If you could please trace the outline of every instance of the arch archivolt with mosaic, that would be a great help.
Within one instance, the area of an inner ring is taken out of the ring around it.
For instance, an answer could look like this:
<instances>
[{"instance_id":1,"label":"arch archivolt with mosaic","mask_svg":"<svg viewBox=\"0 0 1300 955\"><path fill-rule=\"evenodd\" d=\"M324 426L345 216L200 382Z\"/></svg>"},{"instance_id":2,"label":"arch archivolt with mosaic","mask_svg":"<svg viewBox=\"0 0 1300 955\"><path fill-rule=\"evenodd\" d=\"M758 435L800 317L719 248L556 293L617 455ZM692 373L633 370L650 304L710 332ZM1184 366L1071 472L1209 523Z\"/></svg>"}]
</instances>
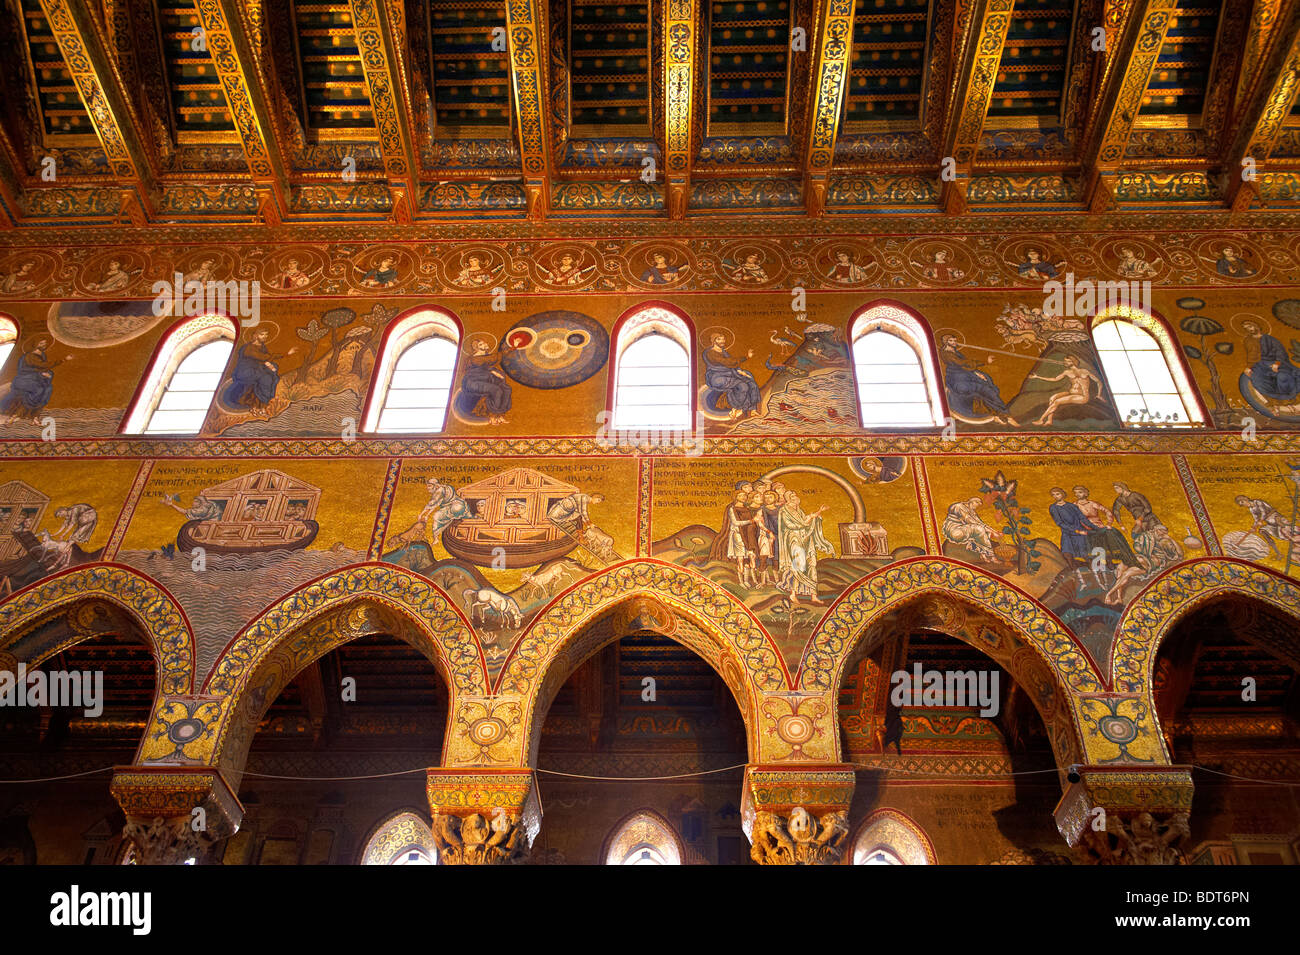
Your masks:
<instances>
[{"instance_id":1,"label":"arch archivolt with mosaic","mask_svg":"<svg viewBox=\"0 0 1300 955\"><path fill-rule=\"evenodd\" d=\"M1179 565L1155 580L1129 604L1117 629L1113 649L1112 685L1117 692L1145 694L1149 705L1154 706L1152 681L1156 657L1161 644L1176 624L1201 607L1218 599L1238 597L1257 602L1280 612L1300 626L1300 584L1278 573L1248 562L1223 558L1208 558ZM1300 639L1292 652L1300 652Z\"/></svg>"},{"instance_id":2,"label":"arch archivolt with mosaic","mask_svg":"<svg viewBox=\"0 0 1300 955\"><path fill-rule=\"evenodd\" d=\"M1025 687L1042 717L1060 766L1084 758L1111 758L1113 746L1096 724L1084 718L1082 697L1104 691L1095 665L1048 608L1006 582L957 561L920 557L882 568L846 590L813 633L797 674L796 687L807 693L822 692L835 701L848 664L861 643L890 616L928 602L930 611L945 603L949 610L938 610L938 621L919 623L968 642L1005 667ZM1152 715L1146 712L1128 751L1134 759L1151 751L1162 753Z\"/></svg>"},{"instance_id":3,"label":"arch archivolt with mosaic","mask_svg":"<svg viewBox=\"0 0 1300 955\"><path fill-rule=\"evenodd\" d=\"M452 692L483 693L487 684L486 666L470 625L443 591L420 574L386 563L377 562L350 566L305 585L282 598L247 625L222 653L204 684L205 692L227 696L284 640L316 618L363 601L390 608L415 623L438 651L434 660L442 667Z\"/></svg>"},{"instance_id":4,"label":"arch archivolt with mosaic","mask_svg":"<svg viewBox=\"0 0 1300 955\"><path fill-rule=\"evenodd\" d=\"M487 673L481 649L467 622L444 593L421 575L387 564L378 563L350 566L306 585L280 599L240 632L222 653L203 686L201 696L166 700L156 708L141 751L142 759L217 764L233 776L238 774L263 711L302 668L335 648L365 635L385 633L407 640L434 664L447 685L452 713L461 694L480 695L486 691ZM177 726L184 726L184 739L178 737Z\"/></svg>"},{"instance_id":5,"label":"arch archivolt with mosaic","mask_svg":"<svg viewBox=\"0 0 1300 955\"><path fill-rule=\"evenodd\" d=\"M928 557L917 557L890 565L862 579L839 598L813 634L798 671L796 683L802 690L837 688L845 664L861 630L882 615L927 592L942 593L974 605L1009 626L1030 646L1035 647L1065 687L1077 692L1101 691L1102 684L1095 666L1068 631L1046 607L1008 582L958 561Z\"/></svg>"},{"instance_id":6,"label":"arch archivolt with mosaic","mask_svg":"<svg viewBox=\"0 0 1300 955\"><path fill-rule=\"evenodd\" d=\"M188 693L195 682L195 645L190 625L179 602L159 584L134 569L116 564L87 564L44 579L14 594L0 604L0 659L8 656L32 666L94 635L74 633L56 646L43 648L34 658L26 658L12 651L37 627L83 603L100 599L121 608L132 617L149 643L155 661L158 695Z\"/></svg>"},{"instance_id":7,"label":"arch archivolt with mosaic","mask_svg":"<svg viewBox=\"0 0 1300 955\"><path fill-rule=\"evenodd\" d=\"M520 741L526 745L538 727L549 698L582 658L620 635L620 627L611 624L611 614L620 608L628 619L619 621L623 627L656 629L697 652L718 671L735 696L746 723L752 755L766 758L768 747L757 729L755 715L765 697L791 693L790 678L773 640L741 602L724 589L696 573L671 564L643 559L620 564L573 586L543 610L516 643L498 679L496 693L527 703Z\"/></svg>"},{"instance_id":8,"label":"arch archivolt with mosaic","mask_svg":"<svg viewBox=\"0 0 1300 955\"><path fill-rule=\"evenodd\" d=\"M646 558L616 565L569 588L544 608L516 643L497 681L498 692L523 692L537 683L553 655L573 633L616 604L638 595L655 598L721 636L726 646L743 666L753 687L760 693L789 690L791 680L773 640L744 604L729 592L699 574L676 565Z\"/></svg>"},{"instance_id":9,"label":"arch archivolt with mosaic","mask_svg":"<svg viewBox=\"0 0 1300 955\"><path fill-rule=\"evenodd\" d=\"M669 638L698 654L721 678L734 698L745 728L749 758L775 761L780 757L764 744L759 732L760 705L766 697L755 688L752 671L716 624L711 625L659 594L638 589L620 595L583 619L551 651L528 690L522 740L527 744L526 765L535 765L543 721L557 692L580 664L603 647L630 633L652 631ZM819 727L819 735L825 735L825 727Z\"/></svg>"}]
</instances>

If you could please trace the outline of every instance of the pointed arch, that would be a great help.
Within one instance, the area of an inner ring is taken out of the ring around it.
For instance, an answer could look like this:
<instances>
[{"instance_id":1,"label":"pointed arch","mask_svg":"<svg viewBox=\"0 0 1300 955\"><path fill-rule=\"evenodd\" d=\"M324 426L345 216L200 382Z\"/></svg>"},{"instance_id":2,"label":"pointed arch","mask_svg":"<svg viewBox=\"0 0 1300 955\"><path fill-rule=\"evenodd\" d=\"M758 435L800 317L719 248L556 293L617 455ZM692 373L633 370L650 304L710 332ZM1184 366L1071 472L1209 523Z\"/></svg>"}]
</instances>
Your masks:
<instances>
[{"instance_id":1,"label":"pointed arch","mask_svg":"<svg viewBox=\"0 0 1300 955\"><path fill-rule=\"evenodd\" d=\"M1294 621L1300 629L1300 585L1286 576L1249 562L1227 558L1204 558L1177 565L1155 579L1128 605L1118 625L1112 653L1112 687L1116 693L1142 693L1153 704L1153 669L1160 646L1175 626L1189 615L1218 600L1237 597L1266 606ZM1300 653L1299 639L1293 653Z\"/></svg>"},{"instance_id":2,"label":"pointed arch","mask_svg":"<svg viewBox=\"0 0 1300 955\"><path fill-rule=\"evenodd\" d=\"M203 695L221 698L220 708L204 725L213 735L211 759L235 785L262 713L299 671L331 650L362 636L383 633L402 638L431 661L448 687L450 715L456 713L457 699L463 694L482 696L487 689L487 672L482 652L467 621L446 594L424 577L395 565L377 562L348 567L300 587L273 604L247 626L226 646L203 685Z\"/></svg>"},{"instance_id":3,"label":"pointed arch","mask_svg":"<svg viewBox=\"0 0 1300 955\"><path fill-rule=\"evenodd\" d=\"M881 298L864 305L853 314L848 324L850 351L853 360L859 419L863 428L941 427L948 416L938 373L932 334L921 315L901 303Z\"/></svg>"},{"instance_id":4,"label":"pointed arch","mask_svg":"<svg viewBox=\"0 0 1300 955\"><path fill-rule=\"evenodd\" d=\"M541 611L514 646L504 664L495 688L496 694L522 697L528 704L522 722L531 766L550 698L585 658L630 629L653 629L683 644L707 660L732 690L745 723L751 757L756 758L762 747L757 731L759 705L765 696L790 692L789 674L774 642L743 603L715 583L692 571L664 562L642 559L619 564L566 590Z\"/></svg>"},{"instance_id":5,"label":"pointed arch","mask_svg":"<svg viewBox=\"0 0 1300 955\"><path fill-rule=\"evenodd\" d=\"M374 825L364 840L359 865L397 865L405 863L411 853L420 854L426 861L422 864L437 864L437 850L429 822L422 813L412 808L405 808L389 814Z\"/></svg>"},{"instance_id":6,"label":"pointed arch","mask_svg":"<svg viewBox=\"0 0 1300 955\"><path fill-rule=\"evenodd\" d=\"M926 627L964 641L989 656L1023 685L1043 720L1059 766L1067 766L1088 750L1074 696L1103 690L1096 665L1052 612L1032 597L1000 579L954 560L919 557L892 564L862 579L841 595L813 634L798 673L797 686L804 691L824 690L838 696L849 663L866 640L877 636L892 614L929 600L934 621ZM834 725L836 754L841 753L838 720Z\"/></svg>"},{"instance_id":7,"label":"pointed arch","mask_svg":"<svg viewBox=\"0 0 1300 955\"><path fill-rule=\"evenodd\" d=\"M36 632L42 625L81 603L100 599L123 610L148 641L156 663L156 695L191 693L195 677L195 649L191 626L179 602L159 583L128 566L105 563L82 565L44 579L18 591L0 603L0 654L12 655L14 663L23 662L33 666L95 634L75 635L53 644L42 643Z\"/></svg>"},{"instance_id":8,"label":"pointed arch","mask_svg":"<svg viewBox=\"0 0 1300 955\"><path fill-rule=\"evenodd\" d=\"M1103 309L1092 320L1091 334L1117 413L1127 427L1142 427L1147 425L1192 427L1206 424L1207 416L1177 341L1164 321L1153 313L1132 305L1120 304Z\"/></svg>"},{"instance_id":9,"label":"pointed arch","mask_svg":"<svg viewBox=\"0 0 1300 955\"><path fill-rule=\"evenodd\" d=\"M644 808L630 813L617 822L602 845L600 860L603 865L630 865L637 864L682 865L685 857L684 845L676 830L661 813L653 809Z\"/></svg>"},{"instance_id":10,"label":"pointed arch","mask_svg":"<svg viewBox=\"0 0 1300 955\"><path fill-rule=\"evenodd\" d=\"M385 331L362 418L362 430L371 433L436 433L444 430L462 337L461 321L449 310L434 306L420 306L397 317Z\"/></svg>"},{"instance_id":11,"label":"pointed arch","mask_svg":"<svg viewBox=\"0 0 1300 955\"><path fill-rule=\"evenodd\" d=\"M937 860L932 841L921 827L905 813L894 809L882 808L874 811L863 820L852 843L851 863L855 865L867 864L874 852L885 851L897 860L896 864L909 865L936 865Z\"/></svg>"},{"instance_id":12,"label":"pointed arch","mask_svg":"<svg viewBox=\"0 0 1300 955\"><path fill-rule=\"evenodd\" d=\"M235 322L224 314L213 313L179 320L162 336L119 429L125 434L196 434L200 431L217 391L239 331Z\"/></svg>"},{"instance_id":13,"label":"pointed arch","mask_svg":"<svg viewBox=\"0 0 1300 955\"><path fill-rule=\"evenodd\" d=\"M611 431L683 431L693 429L695 424L695 405L692 397L696 356L695 333L693 323L679 308L662 301L647 301L629 309L615 322L611 334L611 355L607 407Z\"/></svg>"}]
</instances>

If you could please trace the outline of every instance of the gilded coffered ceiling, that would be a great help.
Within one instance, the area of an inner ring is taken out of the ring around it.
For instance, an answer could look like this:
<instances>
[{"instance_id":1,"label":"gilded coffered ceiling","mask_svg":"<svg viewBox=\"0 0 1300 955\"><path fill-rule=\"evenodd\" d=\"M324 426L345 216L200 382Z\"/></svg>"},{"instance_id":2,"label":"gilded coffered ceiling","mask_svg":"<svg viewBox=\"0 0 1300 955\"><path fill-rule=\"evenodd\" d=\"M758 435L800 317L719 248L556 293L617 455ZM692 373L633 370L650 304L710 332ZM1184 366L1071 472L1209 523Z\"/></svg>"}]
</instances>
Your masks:
<instances>
[{"instance_id":1,"label":"gilded coffered ceiling","mask_svg":"<svg viewBox=\"0 0 1300 955\"><path fill-rule=\"evenodd\" d=\"M561 0L0 0L0 41L13 53L0 66L0 225L159 224L609 219L664 220L750 214L826 217L880 213L1240 211L1300 202L1300 0L651 0L647 3Z\"/></svg>"}]
</instances>

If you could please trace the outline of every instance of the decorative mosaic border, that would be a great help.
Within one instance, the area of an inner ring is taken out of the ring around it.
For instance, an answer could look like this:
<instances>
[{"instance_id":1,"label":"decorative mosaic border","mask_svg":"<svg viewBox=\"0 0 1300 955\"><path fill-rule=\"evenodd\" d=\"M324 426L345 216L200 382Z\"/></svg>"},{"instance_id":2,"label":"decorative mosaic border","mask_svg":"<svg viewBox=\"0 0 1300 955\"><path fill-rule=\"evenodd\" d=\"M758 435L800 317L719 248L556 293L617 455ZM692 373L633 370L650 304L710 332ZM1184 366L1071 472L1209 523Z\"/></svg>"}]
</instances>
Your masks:
<instances>
[{"instance_id":1,"label":"decorative mosaic border","mask_svg":"<svg viewBox=\"0 0 1300 955\"><path fill-rule=\"evenodd\" d=\"M1253 441L1243 441L1238 431L1204 431L1191 432L1129 431L1103 432L1020 432L960 434L950 438L924 434L867 434L808 436L787 435L701 438L696 448L669 444L634 446L586 436L521 437L359 438L349 441L336 438L162 440L124 437L80 440L0 440L0 459L175 458L311 457L356 458L539 456L642 457L816 455L846 456L922 454L931 457L989 454L1009 455L1130 454L1268 454L1300 452L1300 433L1259 431Z\"/></svg>"}]
</instances>

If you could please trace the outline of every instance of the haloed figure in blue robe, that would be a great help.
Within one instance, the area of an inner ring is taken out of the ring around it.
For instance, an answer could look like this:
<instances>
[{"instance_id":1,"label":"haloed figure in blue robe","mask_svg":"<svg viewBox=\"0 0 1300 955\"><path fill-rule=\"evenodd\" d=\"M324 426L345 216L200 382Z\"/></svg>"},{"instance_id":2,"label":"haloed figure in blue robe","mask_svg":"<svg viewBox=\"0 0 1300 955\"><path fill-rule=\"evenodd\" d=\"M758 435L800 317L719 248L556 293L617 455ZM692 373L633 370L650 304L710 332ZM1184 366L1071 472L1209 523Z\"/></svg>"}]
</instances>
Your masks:
<instances>
[{"instance_id":1,"label":"haloed figure in blue robe","mask_svg":"<svg viewBox=\"0 0 1300 955\"><path fill-rule=\"evenodd\" d=\"M1267 398L1284 402L1294 401L1300 394L1300 370L1294 365L1281 342L1270 334L1265 334L1258 323L1243 320L1241 327L1243 333L1247 360L1250 365L1248 374L1255 389Z\"/></svg>"},{"instance_id":2,"label":"haloed figure in blue robe","mask_svg":"<svg viewBox=\"0 0 1300 955\"><path fill-rule=\"evenodd\" d=\"M489 424L504 424L512 405L512 392L506 376L500 365L501 356L495 353L491 344L482 338L472 341L472 353L462 379L460 407L463 412L486 415ZM502 347L501 352L510 352L513 346L506 342Z\"/></svg>"},{"instance_id":3,"label":"haloed figure in blue robe","mask_svg":"<svg viewBox=\"0 0 1300 955\"><path fill-rule=\"evenodd\" d=\"M272 354L266 346L271 333L269 328L261 327L254 332L250 340L240 347L231 382L223 392L222 402L230 408L249 411L255 413L263 413L275 396L280 379L279 366L275 360L286 356ZM292 354L297 348L291 348L287 354Z\"/></svg>"},{"instance_id":4,"label":"haloed figure in blue robe","mask_svg":"<svg viewBox=\"0 0 1300 955\"><path fill-rule=\"evenodd\" d=\"M1050 490L1053 502L1049 507L1050 515L1061 531L1060 549L1067 565L1074 567L1080 586L1084 585L1082 570L1078 562L1086 564L1090 560L1089 533L1095 534L1102 529L1086 518L1080 508L1068 498L1063 488L1055 487ZM1098 586L1103 586L1100 576L1094 571Z\"/></svg>"},{"instance_id":5,"label":"haloed figure in blue robe","mask_svg":"<svg viewBox=\"0 0 1300 955\"><path fill-rule=\"evenodd\" d=\"M754 414L760 401L760 390L755 378L751 373L739 367L744 359L732 357L725 347L725 335L715 334L711 338L709 348L704 351L705 369L705 380L708 388L725 397L730 420ZM747 357L753 358L752 348Z\"/></svg>"},{"instance_id":6,"label":"haloed figure in blue robe","mask_svg":"<svg viewBox=\"0 0 1300 955\"><path fill-rule=\"evenodd\" d=\"M7 423L17 419L37 421L53 394L53 370L61 361L48 359L47 350L54 340L48 336L42 336L34 342L28 351L20 357L7 395L0 406L0 422Z\"/></svg>"},{"instance_id":7,"label":"haloed figure in blue robe","mask_svg":"<svg viewBox=\"0 0 1300 955\"><path fill-rule=\"evenodd\" d=\"M990 415L997 421L1016 427L1019 423L1012 417L996 385L988 374L979 368L976 361L967 357L960 349L961 343L956 335L946 334L941 337L941 359L944 365L944 378L951 408L958 415L968 418Z\"/></svg>"}]
</instances>

